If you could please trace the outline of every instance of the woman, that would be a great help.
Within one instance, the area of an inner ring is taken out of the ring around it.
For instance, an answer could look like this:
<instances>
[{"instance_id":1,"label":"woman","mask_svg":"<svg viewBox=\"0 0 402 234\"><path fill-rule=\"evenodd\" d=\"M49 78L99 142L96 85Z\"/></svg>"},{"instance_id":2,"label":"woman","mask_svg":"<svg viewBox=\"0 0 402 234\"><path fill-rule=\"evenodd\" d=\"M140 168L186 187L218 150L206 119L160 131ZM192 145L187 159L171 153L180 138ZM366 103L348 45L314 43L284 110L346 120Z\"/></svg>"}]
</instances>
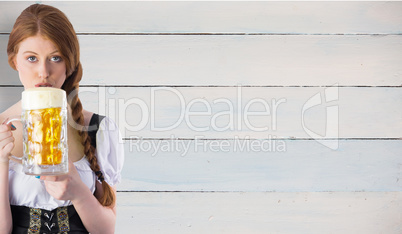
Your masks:
<instances>
[{"instance_id":1,"label":"woman","mask_svg":"<svg viewBox=\"0 0 402 234\"><path fill-rule=\"evenodd\" d=\"M101 118L97 115L83 109L80 99L76 95L82 75L78 41L75 31L66 16L59 10L50 6L35 4L24 10L17 19L9 38L7 50L9 63L12 68L18 71L21 82L25 89L46 86L65 90L69 99L69 124L72 118L76 124L68 126L69 174L60 176L42 176L38 178L24 174L19 163L9 159L11 155L22 158L22 124L16 122L0 125L0 232L11 233L65 233L114 233L116 217L116 191L115 186L120 180L120 174L124 158L122 145L118 143L119 137L118 127L108 118ZM0 123L4 123L8 117L21 114L21 102L18 102L4 112L0 114ZM76 126L91 126L98 125L99 129L93 132L92 138L96 137L96 141L90 137L84 127L79 128Z\"/></svg>"}]
</instances>

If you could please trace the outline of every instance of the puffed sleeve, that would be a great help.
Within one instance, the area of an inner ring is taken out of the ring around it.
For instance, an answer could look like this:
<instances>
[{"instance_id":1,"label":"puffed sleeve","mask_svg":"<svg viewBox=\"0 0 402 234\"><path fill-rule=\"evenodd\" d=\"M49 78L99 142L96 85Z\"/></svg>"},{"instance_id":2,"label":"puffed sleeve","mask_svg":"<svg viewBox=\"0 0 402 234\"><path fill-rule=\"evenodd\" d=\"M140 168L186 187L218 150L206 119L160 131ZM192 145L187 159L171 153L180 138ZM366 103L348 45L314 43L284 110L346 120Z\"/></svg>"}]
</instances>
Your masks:
<instances>
[{"instance_id":1,"label":"puffed sleeve","mask_svg":"<svg viewBox=\"0 0 402 234\"><path fill-rule=\"evenodd\" d=\"M121 180L121 173L124 162L124 146L122 142L120 133L118 128L114 121L107 117L105 117L101 122L98 129L96 137L96 151L98 163L103 174L105 180L108 184L112 186L118 184Z\"/></svg>"}]
</instances>

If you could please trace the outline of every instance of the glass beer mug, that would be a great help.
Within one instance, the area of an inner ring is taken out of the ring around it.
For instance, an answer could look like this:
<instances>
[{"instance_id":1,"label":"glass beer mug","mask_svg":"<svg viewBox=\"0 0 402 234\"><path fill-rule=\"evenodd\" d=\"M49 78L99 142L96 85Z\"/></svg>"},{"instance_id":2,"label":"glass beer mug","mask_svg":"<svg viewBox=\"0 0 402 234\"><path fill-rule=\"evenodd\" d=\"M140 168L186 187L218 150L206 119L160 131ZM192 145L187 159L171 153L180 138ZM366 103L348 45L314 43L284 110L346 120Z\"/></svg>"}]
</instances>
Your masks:
<instances>
[{"instance_id":1,"label":"glass beer mug","mask_svg":"<svg viewBox=\"0 0 402 234\"><path fill-rule=\"evenodd\" d=\"M59 175L68 173L68 157L67 134L67 105L66 94L64 90L60 89L45 87L39 87L24 90L22 94L21 107L22 105L22 114L20 118L12 119L8 121L8 123L15 120L20 120L23 125L23 156L22 158L23 172L30 175Z\"/></svg>"}]
</instances>

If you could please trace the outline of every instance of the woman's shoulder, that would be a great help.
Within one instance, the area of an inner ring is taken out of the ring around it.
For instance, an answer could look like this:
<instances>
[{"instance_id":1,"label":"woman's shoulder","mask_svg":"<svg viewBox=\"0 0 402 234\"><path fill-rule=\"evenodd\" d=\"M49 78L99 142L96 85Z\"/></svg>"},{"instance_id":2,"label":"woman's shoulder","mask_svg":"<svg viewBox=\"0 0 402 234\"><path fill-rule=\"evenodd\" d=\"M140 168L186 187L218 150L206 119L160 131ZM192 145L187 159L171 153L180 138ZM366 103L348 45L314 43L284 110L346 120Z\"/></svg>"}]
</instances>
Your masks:
<instances>
[{"instance_id":1,"label":"woman's shoulder","mask_svg":"<svg viewBox=\"0 0 402 234\"><path fill-rule=\"evenodd\" d=\"M15 118L15 117L20 115L21 113L21 109L20 102L17 102L4 111L0 113L0 124L1 124L5 121L10 118Z\"/></svg>"},{"instance_id":2,"label":"woman's shoulder","mask_svg":"<svg viewBox=\"0 0 402 234\"><path fill-rule=\"evenodd\" d=\"M89 126L91 119L94 114L94 113L83 109L82 111L84 118L84 122L85 126Z\"/></svg>"}]
</instances>

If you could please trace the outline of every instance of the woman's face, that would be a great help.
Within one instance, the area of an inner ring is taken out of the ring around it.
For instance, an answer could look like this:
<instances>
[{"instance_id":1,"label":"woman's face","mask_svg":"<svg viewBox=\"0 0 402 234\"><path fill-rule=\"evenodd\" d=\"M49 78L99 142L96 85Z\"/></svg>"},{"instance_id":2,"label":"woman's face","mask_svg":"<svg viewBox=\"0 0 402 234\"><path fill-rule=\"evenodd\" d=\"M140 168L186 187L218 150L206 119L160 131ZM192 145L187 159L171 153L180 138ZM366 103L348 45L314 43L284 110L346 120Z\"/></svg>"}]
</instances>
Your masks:
<instances>
[{"instance_id":1,"label":"woman's face","mask_svg":"<svg viewBox=\"0 0 402 234\"><path fill-rule=\"evenodd\" d=\"M15 66L19 74L20 79L25 89L37 87L48 87L61 88L66 78L66 66L55 44L39 35L30 37L22 41L19 45L19 49L14 59Z\"/></svg>"}]
</instances>

